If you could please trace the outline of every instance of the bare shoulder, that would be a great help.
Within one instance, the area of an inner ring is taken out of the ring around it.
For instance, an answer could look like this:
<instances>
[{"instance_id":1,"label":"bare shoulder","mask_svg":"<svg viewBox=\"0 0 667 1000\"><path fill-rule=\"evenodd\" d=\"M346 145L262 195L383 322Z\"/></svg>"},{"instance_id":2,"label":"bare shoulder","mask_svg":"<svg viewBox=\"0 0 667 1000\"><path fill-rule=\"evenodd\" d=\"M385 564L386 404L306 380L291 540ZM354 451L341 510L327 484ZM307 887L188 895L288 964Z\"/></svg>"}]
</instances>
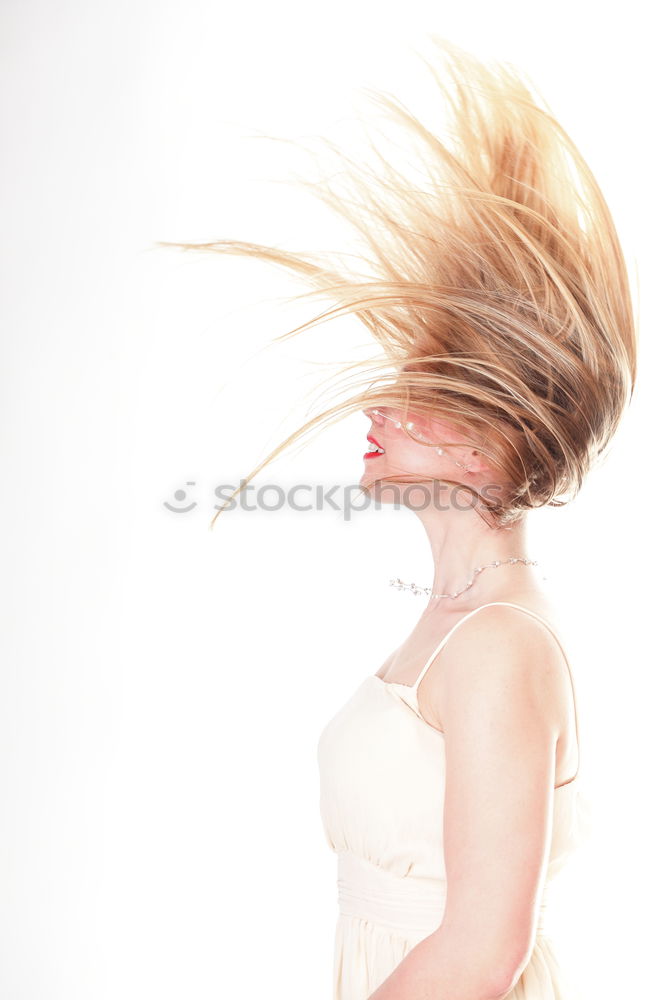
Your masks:
<instances>
[{"instance_id":1,"label":"bare shoulder","mask_svg":"<svg viewBox=\"0 0 667 1000\"><path fill-rule=\"evenodd\" d=\"M544 623L519 608L508 605L482 606L455 630L439 655L440 662L438 690L433 692L437 702L436 709L444 730L452 729L452 715L457 715L459 723L467 705L472 712L479 710L483 703L491 714L496 710L515 717L518 724L526 714L538 712L548 724L559 728L569 696L569 681L568 670L560 643Z\"/></svg>"}]
</instances>

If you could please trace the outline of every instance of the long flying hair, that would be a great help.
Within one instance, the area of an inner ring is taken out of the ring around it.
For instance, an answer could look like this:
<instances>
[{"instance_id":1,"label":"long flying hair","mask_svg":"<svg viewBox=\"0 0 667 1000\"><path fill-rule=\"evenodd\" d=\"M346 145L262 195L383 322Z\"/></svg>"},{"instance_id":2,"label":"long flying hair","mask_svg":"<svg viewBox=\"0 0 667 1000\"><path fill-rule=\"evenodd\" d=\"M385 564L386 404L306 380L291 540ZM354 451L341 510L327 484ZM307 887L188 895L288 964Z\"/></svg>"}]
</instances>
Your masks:
<instances>
[{"instance_id":1,"label":"long flying hair","mask_svg":"<svg viewBox=\"0 0 667 1000\"><path fill-rule=\"evenodd\" d=\"M245 479L246 484L295 440L363 408L387 406L450 423L497 469L506 489L491 502L477 494L484 519L498 528L510 524L532 507L561 506L577 494L586 475L606 449L633 394L636 374L636 329L626 265L609 208L585 160L545 104L512 66L484 64L444 39L431 35L438 56L429 66L443 105L443 126L438 135L394 97L374 91L374 100L404 132L405 144L425 170L424 184L414 184L383 156L375 173L328 144L340 159L357 198L342 197L326 182L304 185L359 230L367 248L369 273L350 273L324 254L295 253L241 240L159 244L191 250L250 256L296 271L313 289L305 296L323 296L335 304L274 340L282 340L341 315L355 313L382 348L382 364L373 358L344 367L342 375L355 374L356 393L319 413L284 440ZM390 482L424 481L411 476L391 476ZM456 447L453 442L439 441L441 447Z\"/></svg>"}]
</instances>

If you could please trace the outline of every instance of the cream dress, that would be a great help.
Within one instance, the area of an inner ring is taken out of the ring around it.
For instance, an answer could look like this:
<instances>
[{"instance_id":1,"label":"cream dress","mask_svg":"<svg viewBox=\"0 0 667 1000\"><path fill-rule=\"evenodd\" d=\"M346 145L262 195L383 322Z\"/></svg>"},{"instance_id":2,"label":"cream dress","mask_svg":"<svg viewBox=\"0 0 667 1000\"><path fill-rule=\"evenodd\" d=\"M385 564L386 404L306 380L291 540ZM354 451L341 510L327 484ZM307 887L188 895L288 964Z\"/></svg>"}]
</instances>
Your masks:
<instances>
[{"instance_id":1,"label":"cream dress","mask_svg":"<svg viewBox=\"0 0 667 1000\"><path fill-rule=\"evenodd\" d=\"M442 921L446 896L443 833L445 737L420 715L417 697L419 683L451 634L486 604L464 616L439 643L413 686L386 682L375 675L368 676L322 731L317 747L320 782L320 809L327 842L338 858L339 912L334 943L333 1000L366 1000L420 940L432 933ZM528 963L507 1000L581 1000L558 963L546 927L548 885L569 856L590 832L589 803L580 795L576 776L554 790L552 838L535 944ZM542 622L559 641L550 625L540 615L509 602L490 602L519 608Z\"/></svg>"}]
</instances>

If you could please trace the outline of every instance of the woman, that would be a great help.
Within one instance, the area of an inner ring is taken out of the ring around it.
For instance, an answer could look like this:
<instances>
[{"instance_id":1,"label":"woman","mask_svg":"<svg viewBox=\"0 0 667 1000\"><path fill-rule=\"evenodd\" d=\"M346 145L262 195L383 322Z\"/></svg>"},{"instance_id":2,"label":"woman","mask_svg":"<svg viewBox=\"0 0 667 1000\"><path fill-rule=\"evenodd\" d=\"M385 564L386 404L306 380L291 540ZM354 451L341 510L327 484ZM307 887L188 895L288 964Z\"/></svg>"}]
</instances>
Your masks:
<instances>
[{"instance_id":1,"label":"woman","mask_svg":"<svg viewBox=\"0 0 667 1000\"><path fill-rule=\"evenodd\" d=\"M541 1000L570 997L544 928L545 881L553 877L577 842L579 749L576 710L568 662L552 625L554 617L526 551L526 520L521 517L505 528L488 527L464 492L438 503L437 480L459 474L478 488L500 485L500 477L485 463L480 449L459 446L455 453L423 444L458 438L455 430L440 420L401 422L399 410L371 408L369 439L382 450L367 454L363 482L375 484L382 473L409 472L434 481L431 490L398 495L417 512L427 532L435 561L432 594L414 630L327 725L319 741L323 820L331 848L338 852L340 913L336 937L335 996L341 1000L428 1000L487 1000L508 996Z\"/></svg>"},{"instance_id":2,"label":"woman","mask_svg":"<svg viewBox=\"0 0 667 1000\"><path fill-rule=\"evenodd\" d=\"M578 727L571 668L525 541L528 511L545 505L560 506L573 497L613 436L635 384L636 339L628 277L617 235L602 193L572 141L512 68L486 66L442 40L434 39L440 60L432 69L451 117L431 131L402 105L384 97L381 102L410 137L426 171L420 182L406 181L386 159L376 175L345 161L362 194L353 202L322 186L316 192L360 230L371 252L371 274L350 275L314 257L231 240L198 247L216 252L249 254L297 270L337 304L287 336L343 313L356 312L383 348L360 392L305 424L251 473L246 482L289 443L312 428L362 408L369 421L362 489L384 501L401 502L417 513L428 534L435 564L428 601L412 632L327 724L318 743L322 817L329 844L338 855L340 904L334 963L334 1000L566 1000L570 996L545 930L546 886L580 839Z\"/></svg>"}]
</instances>

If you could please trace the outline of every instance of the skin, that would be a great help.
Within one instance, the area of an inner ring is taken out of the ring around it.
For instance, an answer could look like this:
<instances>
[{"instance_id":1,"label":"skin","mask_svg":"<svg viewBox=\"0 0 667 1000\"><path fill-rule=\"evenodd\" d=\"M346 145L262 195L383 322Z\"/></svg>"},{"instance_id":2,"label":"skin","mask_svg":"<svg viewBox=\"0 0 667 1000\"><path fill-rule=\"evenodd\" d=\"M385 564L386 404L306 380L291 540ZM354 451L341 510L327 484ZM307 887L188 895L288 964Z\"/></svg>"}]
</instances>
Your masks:
<instances>
[{"instance_id":1,"label":"skin","mask_svg":"<svg viewBox=\"0 0 667 1000\"><path fill-rule=\"evenodd\" d=\"M427 672L418 690L420 710L428 722L446 734L446 771L444 845L448 898L441 925L410 952L368 1000L499 1000L511 991L528 961L535 941L537 910L548 862L555 786L568 780L578 769L571 683L566 663L555 639L543 624L513 607L485 607L453 635ZM515 563L479 573L471 589L454 601L431 599L409 637L387 660L378 673L384 680L412 684L433 648L464 614L491 601L511 601L554 620L534 568ZM471 506L461 503L444 510L447 495L440 494L440 510L419 492L417 513L427 532L434 559L433 593L451 593L464 587L474 566L513 556L528 556L525 520L501 530L489 528ZM445 449L442 456L412 439L389 418L402 419L398 411L384 410L380 417L369 411L370 433L386 451L384 456L366 460L361 485L370 486L379 499L396 502L396 486L389 493L372 486L377 477L400 473L471 481L477 490L498 480L474 447ZM452 427L413 416L414 427L430 440L461 440ZM471 467L465 475L455 460Z\"/></svg>"}]
</instances>

